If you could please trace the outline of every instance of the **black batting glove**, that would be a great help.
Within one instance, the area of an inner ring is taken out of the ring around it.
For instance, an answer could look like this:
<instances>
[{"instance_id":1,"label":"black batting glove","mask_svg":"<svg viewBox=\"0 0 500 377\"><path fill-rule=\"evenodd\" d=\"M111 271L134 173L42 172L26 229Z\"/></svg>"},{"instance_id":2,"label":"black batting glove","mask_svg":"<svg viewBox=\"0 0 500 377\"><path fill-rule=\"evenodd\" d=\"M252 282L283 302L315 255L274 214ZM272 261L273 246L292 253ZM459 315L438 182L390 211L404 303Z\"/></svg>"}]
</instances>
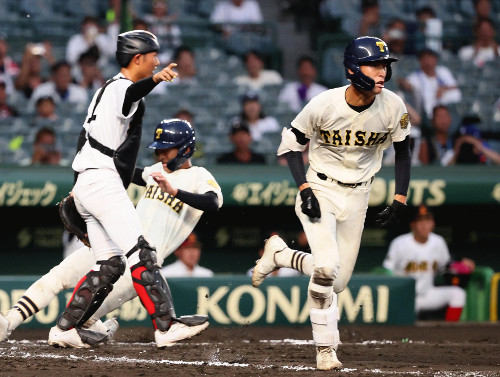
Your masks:
<instances>
[{"instance_id":1,"label":"black batting glove","mask_svg":"<svg viewBox=\"0 0 500 377\"><path fill-rule=\"evenodd\" d=\"M319 203L312 190L310 187L308 187L299 192L302 200L301 208L302 212L311 218L321 218L321 213Z\"/></svg>"},{"instance_id":2,"label":"black batting glove","mask_svg":"<svg viewBox=\"0 0 500 377\"><path fill-rule=\"evenodd\" d=\"M394 199L393 202L390 206L386 207L383 211L375 215L376 221L377 226L384 229L390 228L396 226L399 222L399 217L403 214L407 207L406 204L400 202Z\"/></svg>"}]
</instances>

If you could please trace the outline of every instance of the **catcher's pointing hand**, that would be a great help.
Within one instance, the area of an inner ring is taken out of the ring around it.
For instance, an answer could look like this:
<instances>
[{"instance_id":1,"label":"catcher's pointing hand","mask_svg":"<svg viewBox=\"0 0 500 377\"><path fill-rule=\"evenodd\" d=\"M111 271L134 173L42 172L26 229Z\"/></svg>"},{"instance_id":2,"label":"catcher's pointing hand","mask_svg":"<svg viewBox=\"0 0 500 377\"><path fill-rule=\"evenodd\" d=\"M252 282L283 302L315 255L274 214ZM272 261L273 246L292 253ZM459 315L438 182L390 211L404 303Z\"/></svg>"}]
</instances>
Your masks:
<instances>
[{"instance_id":1,"label":"catcher's pointing hand","mask_svg":"<svg viewBox=\"0 0 500 377\"><path fill-rule=\"evenodd\" d=\"M171 81L177 77L178 76L177 72L173 71L173 68L177 66L177 64L176 63L172 63L157 73L153 75L153 80L157 83L161 82L162 81Z\"/></svg>"}]
</instances>

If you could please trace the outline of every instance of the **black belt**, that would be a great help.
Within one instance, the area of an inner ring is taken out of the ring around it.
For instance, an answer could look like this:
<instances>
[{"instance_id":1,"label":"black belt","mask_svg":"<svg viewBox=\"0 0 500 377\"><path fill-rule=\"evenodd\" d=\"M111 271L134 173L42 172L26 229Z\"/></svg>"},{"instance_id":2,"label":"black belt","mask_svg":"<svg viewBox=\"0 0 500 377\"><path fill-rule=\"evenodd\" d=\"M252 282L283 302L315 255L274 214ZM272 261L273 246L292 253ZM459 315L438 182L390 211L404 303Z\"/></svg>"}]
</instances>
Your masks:
<instances>
[{"instance_id":1,"label":"black belt","mask_svg":"<svg viewBox=\"0 0 500 377\"><path fill-rule=\"evenodd\" d=\"M373 177L366 181L357 183L345 183L334 179L329 177L323 173L317 173L318 178L325 181L330 180L328 181L335 182L342 186L351 188L355 188L362 185L369 184L373 181Z\"/></svg>"}]
</instances>

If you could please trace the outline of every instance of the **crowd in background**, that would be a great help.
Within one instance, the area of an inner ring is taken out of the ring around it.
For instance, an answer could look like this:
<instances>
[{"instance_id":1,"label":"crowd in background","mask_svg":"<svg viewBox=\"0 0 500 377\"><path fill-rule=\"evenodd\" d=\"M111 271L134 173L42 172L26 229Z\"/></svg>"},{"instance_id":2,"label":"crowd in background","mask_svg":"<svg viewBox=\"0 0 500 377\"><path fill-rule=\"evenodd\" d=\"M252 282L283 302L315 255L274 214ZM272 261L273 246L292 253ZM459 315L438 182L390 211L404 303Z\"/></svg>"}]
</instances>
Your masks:
<instances>
[{"instance_id":1,"label":"crowd in background","mask_svg":"<svg viewBox=\"0 0 500 377\"><path fill-rule=\"evenodd\" d=\"M175 60L179 77L171 83L158 85L152 94L161 99L152 103L152 111L162 117L171 117L181 110L187 111L197 131L200 144L199 163L283 164L274 156L281 131L313 96L337 84L326 80L323 74L332 62L322 60L313 43L305 48L296 61L295 77L284 77L282 65L272 64L262 25L278 20L265 19L259 2L251 0L202 1L197 10L191 2L160 0L129 0L127 6L130 28L150 30L158 36L162 49L159 57L162 65ZM390 13L387 4L409 4L404 1L356 0L350 8L341 1L320 0L298 1L281 1L282 16L293 14L299 31L307 18L318 17L317 25L310 29L316 41L323 32L350 38L367 34L383 37L398 62L393 64L393 78L385 85L406 100L412 125L413 161L414 165L471 163L480 164L499 164L500 100L491 103L499 85L492 85L483 98L473 93L476 102L463 110L471 95L469 85L459 70L468 65L481 73L498 71L500 48L497 42L496 28L499 18L499 2L490 0L464 0L455 4L462 17L458 29L461 37L449 42L445 37L446 21L443 12L453 1L436 4L418 0L413 6L414 14ZM8 31L0 37L0 163L68 165L71 161L77 133L93 94L117 69L114 57L116 36L124 25L122 1L116 0L100 6L91 14L81 14L78 31L66 35L62 51L54 53L54 42L47 38L40 42L28 41L18 59L14 58ZM226 42L221 52L214 49L204 52L183 33L182 18L192 19L194 14L208 23L206 33L216 35ZM492 83L483 78L482 87L500 83L500 75L491 74ZM219 92L220 98L218 106L225 107L223 114L216 111L215 97L207 92ZM383 164L393 164L393 152L388 149ZM53 134L40 143L39 132ZM218 54L220 59L207 61L207 54ZM185 107L178 93L187 93ZM210 147L217 142L219 155ZM337 70L343 75L343 66L335 66ZM234 69L225 68L223 64L234 65ZM286 46L274 46L278 52ZM226 93L221 81L232 93ZM171 105L172 98L180 101Z\"/></svg>"}]
</instances>

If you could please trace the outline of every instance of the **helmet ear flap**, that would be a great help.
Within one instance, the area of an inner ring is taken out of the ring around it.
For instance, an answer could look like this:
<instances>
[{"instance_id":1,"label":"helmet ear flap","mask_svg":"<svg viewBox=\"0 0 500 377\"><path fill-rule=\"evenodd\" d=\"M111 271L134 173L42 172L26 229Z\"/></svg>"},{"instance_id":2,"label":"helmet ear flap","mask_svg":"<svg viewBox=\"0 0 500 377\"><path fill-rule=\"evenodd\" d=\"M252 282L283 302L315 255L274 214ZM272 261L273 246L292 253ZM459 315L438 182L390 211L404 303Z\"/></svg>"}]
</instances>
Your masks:
<instances>
[{"instance_id":1,"label":"helmet ear flap","mask_svg":"<svg viewBox=\"0 0 500 377\"><path fill-rule=\"evenodd\" d=\"M364 90L369 91L373 89L375 85L375 81L361 72L360 66L348 61L344 61L346 76L352 83L354 85L358 88ZM349 69L354 72L351 74L349 71Z\"/></svg>"},{"instance_id":2,"label":"helmet ear flap","mask_svg":"<svg viewBox=\"0 0 500 377\"><path fill-rule=\"evenodd\" d=\"M386 82L390 80L392 76L392 70L390 62L388 65L387 63L387 69L386 73L385 82Z\"/></svg>"}]
</instances>

